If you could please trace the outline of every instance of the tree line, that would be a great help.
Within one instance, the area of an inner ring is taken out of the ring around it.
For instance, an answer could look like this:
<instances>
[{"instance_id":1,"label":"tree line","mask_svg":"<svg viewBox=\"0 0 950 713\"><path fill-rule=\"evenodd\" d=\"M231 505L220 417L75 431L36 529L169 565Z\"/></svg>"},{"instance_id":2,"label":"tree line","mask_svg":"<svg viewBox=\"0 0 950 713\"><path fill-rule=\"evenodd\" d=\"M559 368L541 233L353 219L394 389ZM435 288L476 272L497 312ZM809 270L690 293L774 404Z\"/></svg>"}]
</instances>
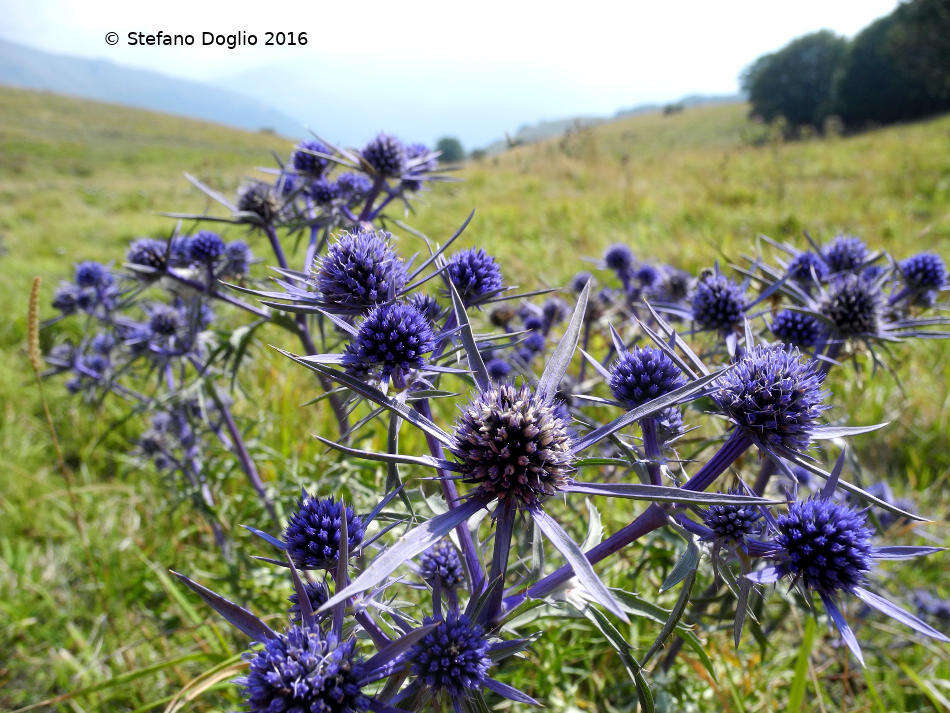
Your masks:
<instances>
[{"instance_id":1,"label":"tree line","mask_svg":"<svg viewBox=\"0 0 950 713\"><path fill-rule=\"evenodd\" d=\"M760 57L745 70L740 80L752 106L751 114L768 122L783 119L790 131L809 126L821 130L830 122L855 130L870 126L923 117L950 109L950 0L911 0L900 5L890 14L875 21L850 40L825 30L797 38L778 51Z\"/></svg>"}]
</instances>

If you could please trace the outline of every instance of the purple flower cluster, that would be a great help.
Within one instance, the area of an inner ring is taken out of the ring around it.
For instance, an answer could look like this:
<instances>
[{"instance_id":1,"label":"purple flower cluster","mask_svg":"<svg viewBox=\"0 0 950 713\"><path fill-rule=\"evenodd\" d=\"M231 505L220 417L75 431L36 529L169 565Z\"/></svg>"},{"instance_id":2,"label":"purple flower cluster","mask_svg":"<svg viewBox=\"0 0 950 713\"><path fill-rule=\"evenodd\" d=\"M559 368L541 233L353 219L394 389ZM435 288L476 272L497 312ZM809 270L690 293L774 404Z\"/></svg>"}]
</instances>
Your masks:
<instances>
[{"instance_id":1,"label":"purple flower cluster","mask_svg":"<svg viewBox=\"0 0 950 713\"><path fill-rule=\"evenodd\" d=\"M363 541L364 533L363 519L354 513L353 509L332 498L320 498L309 496L305 491L283 533L283 538L287 552L299 568L328 570L334 568L339 558L343 517L346 521L348 549L351 553Z\"/></svg>"},{"instance_id":2,"label":"purple flower cluster","mask_svg":"<svg viewBox=\"0 0 950 713\"><path fill-rule=\"evenodd\" d=\"M645 347L623 352L610 369L609 387L614 397L630 410L687 384L683 373L662 350L654 347Z\"/></svg>"},{"instance_id":3,"label":"purple flower cluster","mask_svg":"<svg viewBox=\"0 0 950 713\"><path fill-rule=\"evenodd\" d=\"M827 394L822 388L823 376L816 363L803 359L797 348L780 346L756 346L746 352L715 386L711 394L720 411L730 418L737 427L755 441L766 447L772 445L793 450L799 450L808 447L812 431L821 415L828 407L825 402Z\"/></svg>"}]
</instances>

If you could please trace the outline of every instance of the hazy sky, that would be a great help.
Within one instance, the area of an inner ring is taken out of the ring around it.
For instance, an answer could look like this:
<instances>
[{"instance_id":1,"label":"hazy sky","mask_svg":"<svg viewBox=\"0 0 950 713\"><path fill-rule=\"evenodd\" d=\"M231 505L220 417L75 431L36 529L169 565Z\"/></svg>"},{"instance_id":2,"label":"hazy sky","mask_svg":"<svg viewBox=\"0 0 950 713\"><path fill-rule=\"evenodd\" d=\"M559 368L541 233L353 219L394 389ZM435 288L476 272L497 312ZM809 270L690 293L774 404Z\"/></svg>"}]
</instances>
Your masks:
<instances>
[{"instance_id":1,"label":"hazy sky","mask_svg":"<svg viewBox=\"0 0 950 713\"><path fill-rule=\"evenodd\" d=\"M314 0L282 2L233 0L213 5L199 0L162 0L144 3L115 0L3 0L3 37L51 51L101 58L194 79L224 81L240 88L240 77L254 78L247 92L275 101L274 88L259 85L294 85L305 93L310 82L325 103L337 96L363 93L366 110L379 113L398 95L393 115L402 115L414 104L418 113L484 107L484 136L469 136L480 142L524 122L582 114L607 114L638 103L671 100L690 93L732 93L738 90L738 74L751 60L801 34L825 27L850 36L897 5L896 0L799 0L793 3L756 0L609 2L594 0L572 3L500 1L466 2ZM266 30L306 31L311 39L305 48L246 47L229 50L217 47L129 47L125 41L128 31L158 31L185 33L250 31L262 37ZM103 36L113 30L123 38L116 47L106 46Z\"/></svg>"}]
</instances>

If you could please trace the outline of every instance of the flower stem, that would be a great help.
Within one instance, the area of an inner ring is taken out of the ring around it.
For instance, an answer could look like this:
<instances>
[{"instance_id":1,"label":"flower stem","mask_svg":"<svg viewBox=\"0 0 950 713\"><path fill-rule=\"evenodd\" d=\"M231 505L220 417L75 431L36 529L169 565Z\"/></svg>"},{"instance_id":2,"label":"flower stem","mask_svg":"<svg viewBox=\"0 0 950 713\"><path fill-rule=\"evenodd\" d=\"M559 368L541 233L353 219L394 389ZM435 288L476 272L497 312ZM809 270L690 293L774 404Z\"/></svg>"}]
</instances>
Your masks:
<instances>
[{"instance_id":1,"label":"flower stem","mask_svg":"<svg viewBox=\"0 0 950 713\"><path fill-rule=\"evenodd\" d=\"M365 221L369 220L372 213L373 205L375 201L382 189L385 183L385 178L382 176L377 176L374 180L372 187L366 197L363 209L358 217L359 221Z\"/></svg>"},{"instance_id":2,"label":"flower stem","mask_svg":"<svg viewBox=\"0 0 950 713\"><path fill-rule=\"evenodd\" d=\"M485 577L472 534L468 527L467 522L462 522L455 528L461 546L473 593L480 593L485 585ZM454 482L444 470L437 469L445 501L450 508L456 508L460 501L458 493ZM427 432L425 436L432 456L440 461L445 459L444 450L441 443ZM432 421L432 414L428 399L421 399L414 404L415 411Z\"/></svg>"},{"instance_id":3,"label":"flower stem","mask_svg":"<svg viewBox=\"0 0 950 713\"><path fill-rule=\"evenodd\" d=\"M280 528L280 521L275 506L267 494L266 489L257 469L247 449L242 436L227 405L221 397L216 388L212 387L211 392L212 397L222 417L228 432L234 451L249 482L273 521L276 527Z\"/></svg>"},{"instance_id":4,"label":"flower stem","mask_svg":"<svg viewBox=\"0 0 950 713\"><path fill-rule=\"evenodd\" d=\"M641 537L663 526L667 521L666 509L656 504L651 504L643 513L632 522L599 544L587 551L586 555L591 564L595 564L620 550ZM682 488L691 490L704 490L751 446L751 440L742 432L736 429L712 457ZM524 591L506 598L504 604L506 610L510 610L519 605L527 598L542 598L574 576L573 570L565 565Z\"/></svg>"},{"instance_id":5,"label":"flower stem","mask_svg":"<svg viewBox=\"0 0 950 713\"><path fill-rule=\"evenodd\" d=\"M651 416L640 419L640 425L643 439L644 453L647 460L647 469L650 476L650 480L653 485L662 485L660 466L661 450L657 433L656 419Z\"/></svg>"}]
</instances>

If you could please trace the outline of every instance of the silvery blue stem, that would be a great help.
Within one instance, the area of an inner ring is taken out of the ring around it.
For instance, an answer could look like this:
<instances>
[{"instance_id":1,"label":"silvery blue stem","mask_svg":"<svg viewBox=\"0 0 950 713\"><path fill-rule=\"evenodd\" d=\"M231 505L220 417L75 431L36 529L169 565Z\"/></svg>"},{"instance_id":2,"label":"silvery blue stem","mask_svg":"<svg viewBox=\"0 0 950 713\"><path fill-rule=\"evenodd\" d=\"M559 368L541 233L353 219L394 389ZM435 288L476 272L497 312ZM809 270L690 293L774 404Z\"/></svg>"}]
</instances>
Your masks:
<instances>
[{"instance_id":1,"label":"silvery blue stem","mask_svg":"<svg viewBox=\"0 0 950 713\"><path fill-rule=\"evenodd\" d=\"M480 593L485 585L485 577L472 534L466 522L462 522L456 528L464 559L474 594ZM449 508L457 507L460 499L454 482L444 470L437 469L445 500ZM426 432L425 437L432 456L439 460L444 460L445 456L442 443ZM432 414L428 399L421 399L414 404L414 408L423 416L431 420Z\"/></svg>"},{"instance_id":2,"label":"silvery blue stem","mask_svg":"<svg viewBox=\"0 0 950 713\"><path fill-rule=\"evenodd\" d=\"M582 348L585 352L589 350L589 343L591 327L591 321L585 320L582 339ZM581 360L578 379L579 382L583 382L585 378L587 362L587 358Z\"/></svg>"},{"instance_id":3,"label":"silvery blue stem","mask_svg":"<svg viewBox=\"0 0 950 713\"><path fill-rule=\"evenodd\" d=\"M647 460L647 469L650 476L650 482L655 485L662 485L660 465L661 450L658 438L656 420L651 415L640 420L640 425L643 439L644 453Z\"/></svg>"},{"instance_id":4,"label":"silvery blue stem","mask_svg":"<svg viewBox=\"0 0 950 713\"><path fill-rule=\"evenodd\" d=\"M904 287L888 299L888 305L892 306L906 297L911 294L912 294L913 290L908 287Z\"/></svg>"},{"instance_id":5,"label":"silvery blue stem","mask_svg":"<svg viewBox=\"0 0 950 713\"><path fill-rule=\"evenodd\" d=\"M635 520L599 544L587 551L586 555L589 561L594 564L612 555L641 537L663 526L667 521L667 511L662 507L653 503ZM702 468L684 484L683 489L704 490L750 447L751 441L748 436L737 429ZM519 605L528 598L542 598L573 577L575 572L566 564L525 591L506 598L504 604L506 611Z\"/></svg>"},{"instance_id":6,"label":"silvery blue stem","mask_svg":"<svg viewBox=\"0 0 950 713\"><path fill-rule=\"evenodd\" d=\"M376 219L390 202L396 198L400 194L397 192L390 192L385 199L381 202L379 206L372 211L371 215L368 219L372 221Z\"/></svg>"},{"instance_id":7,"label":"silvery blue stem","mask_svg":"<svg viewBox=\"0 0 950 713\"><path fill-rule=\"evenodd\" d=\"M232 449L237 457L248 480L276 526L280 528L280 521L275 506L267 494L266 489L254 463L245 445L241 434L228 407L218 393L216 389L212 389L212 396L226 426L232 445Z\"/></svg>"},{"instance_id":8,"label":"silvery blue stem","mask_svg":"<svg viewBox=\"0 0 950 713\"><path fill-rule=\"evenodd\" d=\"M502 606L505 579L507 571L512 536L517 509L510 497L499 502L496 517L496 528L491 568L488 581L495 585L491 598L485 608L485 622L493 623L501 612Z\"/></svg>"},{"instance_id":9,"label":"silvery blue stem","mask_svg":"<svg viewBox=\"0 0 950 713\"><path fill-rule=\"evenodd\" d=\"M315 255L318 241L317 236L319 231L317 225L312 224L310 228L310 235L303 267L303 272L308 272ZM307 215L310 220L315 220L316 216L314 210L312 201L308 198L306 203L307 209Z\"/></svg>"},{"instance_id":10,"label":"silvery blue stem","mask_svg":"<svg viewBox=\"0 0 950 713\"><path fill-rule=\"evenodd\" d=\"M354 613L354 618L364 629L370 636L374 643L379 648L390 642L389 638L385 633L365 610L357 609Z\"/></svg>"},{"instance_id":11,"label":"silvery blue stem","mask_svg":"<svg viewBox=\"0 0 950 713\"><path fill-rule=\"evenodd\" d=\"M380 192L385 184L385 177L378 176L374 179L374 183L365 200L364 206L358 218L359 221L365 221L369 220L372 213L373 205Z\"/></svg>"}]
</instances>

